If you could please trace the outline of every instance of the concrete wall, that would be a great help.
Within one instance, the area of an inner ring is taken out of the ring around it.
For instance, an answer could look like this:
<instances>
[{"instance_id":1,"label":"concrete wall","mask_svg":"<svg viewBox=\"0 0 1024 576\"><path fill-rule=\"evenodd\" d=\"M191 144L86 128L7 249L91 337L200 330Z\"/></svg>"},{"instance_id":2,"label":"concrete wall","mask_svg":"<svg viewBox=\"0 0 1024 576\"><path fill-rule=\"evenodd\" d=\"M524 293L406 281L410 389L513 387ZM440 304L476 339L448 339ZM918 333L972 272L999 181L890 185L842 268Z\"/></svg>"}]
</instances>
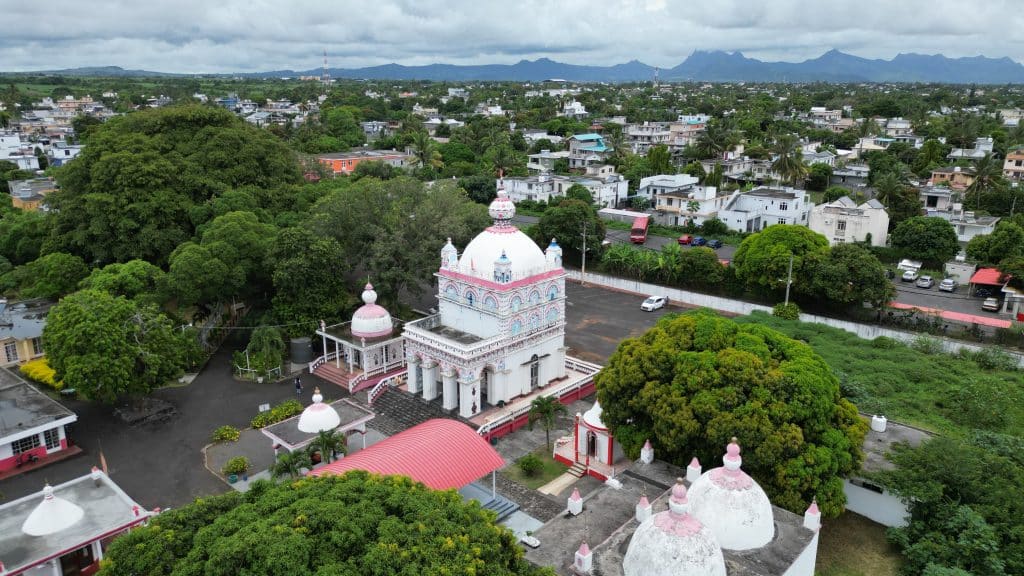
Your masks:
<instances>
[{"instance_id":1,"label":"concrete wall","mask_svg":"<svg viewBox=\"0 0 1024 576\"><path fill-rule=\"evenodd\" d=\"M909 513L904 503L898 498L887 491L880 493L851 483L850 479L844 479L844 492L847 498L846 509L888 527L902 527L907 525Z\"/></svg>"},{"instance_id":2,"label":"concrete wall","mask_svg":"<svg viewBox=\"0 0 1024 576\"><path fill-rule=\"evenodd\" d=\"M657 294L667 296L672 302L708 308L740 315L747 315L754 311L763 311L771 314L771 307L753 303L679 289L660 286L643 282L588 272L585 282L643 296ZM864 324L811 314L801 313L800 321L823 324L853 333L862 338L871 339L884 336L909 344L922 335L918 333L900 331L869 324ZM963 349L976 351L987 348L976 344L943 338L934 337L946 353L955 353ZM1024 354L1001 349L1016 358L1019 366L1024 367ZM581 273L577 270L567 270L568 278L579 281Z\"/></svg>"}]
</instances>

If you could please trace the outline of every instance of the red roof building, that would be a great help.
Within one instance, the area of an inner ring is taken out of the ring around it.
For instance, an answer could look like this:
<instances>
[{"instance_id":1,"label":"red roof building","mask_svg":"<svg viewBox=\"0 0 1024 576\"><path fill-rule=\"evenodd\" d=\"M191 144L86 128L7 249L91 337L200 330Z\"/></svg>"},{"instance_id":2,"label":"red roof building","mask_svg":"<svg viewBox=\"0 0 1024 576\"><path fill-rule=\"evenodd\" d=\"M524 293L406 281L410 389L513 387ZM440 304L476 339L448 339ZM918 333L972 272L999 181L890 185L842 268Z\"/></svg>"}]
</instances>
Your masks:
<instances>
[{"instance_id":1,"label":"red roof building","mask_svg":"<svg viewBox=\"0 0 1024 576\"><path fill-rule=\"evenodd\" d=\"M340 474L356 469L383 475L400 475L407 476L431 488L441 490L461 488L491 473L503 467L505 462L486 440L465 424L451 419L432 419L397 434L354 454L309 473L312 477L327 474Z\"/></svg>"},{"instance_id":2,"label":"red roof building","mask_svg":"<svg viewBox=\"0 0 1024 576\"><path fill-rule=\"evenodd\" d=\"M970 280L971 284L998 285L1002 286L1005 282L1000 281L1003 275L997 268L979 268L972 276Z\"/></svg>"}]
</instances>

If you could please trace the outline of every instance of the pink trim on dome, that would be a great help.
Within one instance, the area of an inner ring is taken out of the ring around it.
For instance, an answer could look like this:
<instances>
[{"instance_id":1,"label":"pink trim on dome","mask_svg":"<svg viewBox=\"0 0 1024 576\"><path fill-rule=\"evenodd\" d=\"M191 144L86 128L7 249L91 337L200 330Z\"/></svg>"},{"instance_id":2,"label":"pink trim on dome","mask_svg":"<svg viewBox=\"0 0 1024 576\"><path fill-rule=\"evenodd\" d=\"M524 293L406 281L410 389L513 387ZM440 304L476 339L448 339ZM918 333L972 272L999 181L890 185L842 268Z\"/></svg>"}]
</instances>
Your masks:
<instances>
[{"instance_id":1,"label":"pink trim on dome","mask_svg":"<svg viewBox=\"0 0 1024 576\"><path fill-rule=\"evenodd\" d=\"M820 511L815 498L812 502L806 512L807 514L816 515L816 516L820 515Z\"/></svg>"},{"instance_id":2,"label":"pink trim on dome","mask_svg":"<svg viewBox=\"0 0 1024 576\"><path fill-rule=\"evenodd\" d=\"M504 284L499 283L486 279L462 273L449 269L439 269L438 276L454 279L470 283L478 287L484 287L499 292L506 292L550 278L556 278L565 274L563 268L558 268L516 280L512 282Z\"/></svg>"},{"instance_id":3,"label":"pink trim on dome","mask_svg":"<svg viewBox=\"0 0 1024 576\"><path fill-rule=\"evenodd\" d=\"M577 501L581 500L581 496L578 490L578 488L574 488L574 489L569 499L569 500L573 501Z\"/></svg>"},{"instance_id":4,"label":"pink trim on dome","mask_svg":"<svg viewBox=\"0 0 1024 576\"><path fill-rule=\"evenodd\" d=\"M389 328L374 332L361 332L356 330L352 330L352 334L357 337L369 339L382 337L391 335L395 332L393 328Z\"/></svg>"},{"instance_id":5,"label":"pink trim on dome","mask_svg":"<svg viewBox=\"0 0 1024 576\"><path fill-rule=\"evenodd\" d=\"M727 452L725 458L731 461L735 461L740 459L740 454L741 450L739 445L734 441L728 444L727 448Z\"/></svg>"},{"instance_id":6,"label":"pink trim on dome","mask_svg":"<svg viewBox=\"0 0 1024 576\"><path fill-rule=\"evenodd\" d=\"M315 412L322 412L328 409L334 410L329 405L324 403L321 400L320 402L316 402L308 406L305 410L312 413Z\"/></svg>"},{"instance_id":7,"label":"pink trim on dome","mask_svg":"<svg viewBox=\"0 0 1024 576\"><path fill-rule=\"evenodd\" d=\"M663 512L654 516L654 524L664 533L681 537L689 537L697 535L704 526L698 520L689 514L677 514L670 512Z\"/></svg>"},{"instance_id":8,"label":"pink trim on dome","mask_svg":"<svg viewBox=\"0 0 1024 576\"><path fill-rule=\"evenodd\" d=\"M512 234L520 231L515 225L503 226L492 225L484 230L491 233L500 234Z\"/></svg>"},{"instance_id":9,"label":"pink trim on dome","mask_svg":"<svg viewBox=\"0 0 1024 576\"><path fill-rule=\"evenodd\" d=\"M638 505L643 508L648 508L651 506L646 496L647 495L642 495Z\"/></svg>"},{"instance_id":10,"label":"pink trim on dome","mask_svg":"<svg viewBox=\"0 0 1024 576\"><path fill-rule=\"evenodd\" d=\"M731 471L724 468L715 468L709 472L711 482L720 487L727 490L746 490L752 488L754 485L753 479L741 470Z\"/></svg>"},{"instance_id":11,"label":"pink trim on dome","mask_svg":"<svg viewBox=\"0 0 1024 576\"><path fill-rule=\"evenodd\" d=\"M588 544L584 541L583 541L580 546L578 551L578 555L579 554L583 556L587 556L590 555L590 550Z\"/></svg>"},{"instance_id":12,"label":"pink trim on dome","mask_svg":"<svg viewBox=\"0 0 1024 576\"><path fill-rule=\"evenodd\" d=\"M390 316L389 312L381 306L376 304L366 304L357 309L353 315L353 319L377 319Z\"/></svg>"},{"instance_id":13,"label":"pink trim on dome","mask_svg":"<svg viewBox=\"0 0 1024 576\"><path fill-rule=\"evenodd\" d=\"M693 457L689 465L689 467L694 468L700 468L701 466L699 461L697 457Z\"/></svg>"},{"instance_id":14,"label":"pink trim on dome","mask_svg":"<svg viewBox=\"0 0 1024 576\"><path fill-rule=\"evenodd\" d=\"M682 504L688 503L687 490L682 480L683 479L678 479L675 485L672 487L670 501Z\"/></svg>"}]
</instances>

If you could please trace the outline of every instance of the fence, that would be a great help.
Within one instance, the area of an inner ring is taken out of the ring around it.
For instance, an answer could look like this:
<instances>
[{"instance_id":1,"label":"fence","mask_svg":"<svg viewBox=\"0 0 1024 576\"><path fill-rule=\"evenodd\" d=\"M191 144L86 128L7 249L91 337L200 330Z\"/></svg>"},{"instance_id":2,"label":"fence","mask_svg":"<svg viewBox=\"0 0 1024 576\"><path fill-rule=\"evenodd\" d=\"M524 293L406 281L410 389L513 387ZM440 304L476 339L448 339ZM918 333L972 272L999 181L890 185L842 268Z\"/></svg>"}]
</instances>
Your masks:
<instances>
[{"instance_id":1,"label":"fence","mask_svg":"<svg viewBox=\"0 0 1024 576\"><path fill-rule=\"evenodd\" d=\"M771 314L771 308L763 305L737 300L632 280L588 272L585 279L587 283L644 296L654 294L663 295L675 302L742 315L748 315L755 311L761 311ZM822 324L852 333L862 338L869 339L885 336L908 344L919 338L921 334L902 331L871 324L865 324L801 312L800 321ZM974 352L986 349L987 347L967 342L940 337L934 337L946 353L956 353L963 349ZM1024 367L1024 355L1001 348L999 349L1015 358L1019 366ZM573 280L583 282L579 270L567 270L567 276Z\"/></svg>"}]
</instances>

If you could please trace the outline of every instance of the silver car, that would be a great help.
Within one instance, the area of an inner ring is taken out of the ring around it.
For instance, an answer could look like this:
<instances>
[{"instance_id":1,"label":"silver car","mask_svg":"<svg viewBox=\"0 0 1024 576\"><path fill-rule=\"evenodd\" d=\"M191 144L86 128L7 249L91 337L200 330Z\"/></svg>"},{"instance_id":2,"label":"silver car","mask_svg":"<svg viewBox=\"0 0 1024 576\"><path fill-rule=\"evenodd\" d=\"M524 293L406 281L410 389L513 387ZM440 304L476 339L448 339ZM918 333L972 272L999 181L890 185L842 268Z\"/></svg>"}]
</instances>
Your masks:
<instances>
[{"instance_id":1,"label":"silver car","mask_svg":"<svg viewBox=\"0 0 1024 576\"><path fill-rule=\"evenodd\" d=\"M934 285L934 281L932 277L928 275L923 275L918 278L916 282L916 286L920 288L930 289Z\"/></svg>"},{"instance_id":2,"label":"silver car","mask_svg":"<svg viewBox=\"0 0 1024 576\"><path fill-rule=\"evenodd\" d=\"M938 287L939 291L953 292L957 289L957 285L956 281L952 278L944 278L940 283Z\"/></svg>"}]
</instances>

